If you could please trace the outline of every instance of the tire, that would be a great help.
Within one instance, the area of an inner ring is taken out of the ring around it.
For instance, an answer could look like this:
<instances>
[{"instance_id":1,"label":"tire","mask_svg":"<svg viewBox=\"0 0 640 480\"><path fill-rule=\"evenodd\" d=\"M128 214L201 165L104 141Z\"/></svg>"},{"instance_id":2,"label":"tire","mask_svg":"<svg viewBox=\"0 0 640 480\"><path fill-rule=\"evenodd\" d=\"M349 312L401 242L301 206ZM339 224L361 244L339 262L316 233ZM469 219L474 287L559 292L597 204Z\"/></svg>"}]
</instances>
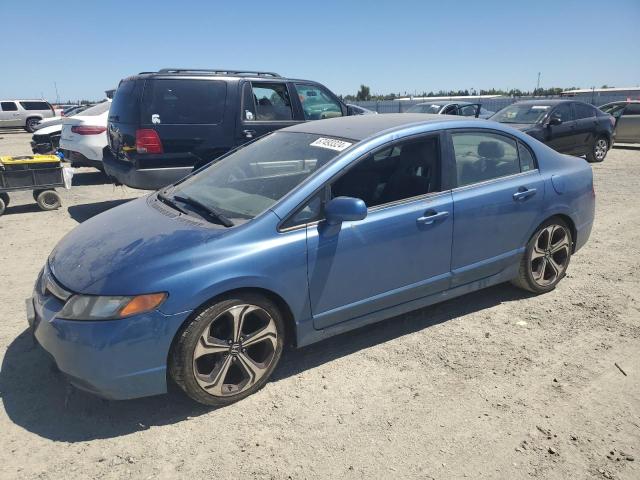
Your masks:
<instances>
[{"instance_id":1,"label":"tire","mask_svg":"<svg viewBox=\"0 0 640 480\"><path fill-rule=\"evenodd\" d=\"M61 198L59 194L54 190L45 190L40 192L37 196L36 200L38 204L41 209L46 211L53 210L60 208L61 204Z\"/></svg>"},{"instance_id":2,"label":"tire","mask_svg":"<svg viewBox=\"0 0 640 480\"><path fill-rule=\"evenodd\" d=\"M38 196L45 190L33 190L32 193L33 198L37 203Z\"/></svg>"},{"instance_id":3,"label":"tire","mask_svg":"<svg viewBox=\"0 0 640 480\"><path fill-rule=\"evenodd\" d=\"M591 152L586 155L587 162L594 163L602 162L605 158L609 149L609 142L607 138L603 136L597 138L592 147Z\"/></svg>"},{"instance_id":4,"label":"tire","mask_svg":"<svg viewBox=\"0 0 640 480\"><path fill-rule=\"evenodd\" d=\"M28 132L31 133L35 132L35 128L38 123L40 119L35 117L34 117L27 118L24 129Z\"/></svg>"},{"instance_id":5,"label":"tire","mask_svg":"<svg viewBox=\"0 0 640 480\"><path fill-rule=\"evenodd\" d=\"M573 248L573 240L569 226L559 218L551 218L543 223L536 231L528 242L520 264L518 277L512 280L513 284L522 289L538 294L545 293L553 290L565 275L570 261Z\"/></svg>"},{"instance_id":6,"label":"tire","mask_svg":"<svg viewBox=\"0 0 640 480\"><path fill-rule=\"evenodd\" d=\"M0 193L0 199L2 199L5 206L6 208L10 203L10 199L8 193L2 192L4 193Z\"/></svg>"},{"instance_id":7,"label":"tire","mask_svg":"<svg viewBox=\"0 0 640 480\"><path fill-rule=\"evenodd\" d=\"M1 217L4 213L6 209L6 204L3 198L3 197L0 196L0 215Z\"/></svg>"},{"instance_id":8,"label":"tire","mask_svg":"<svg viewBox=\"0 0 640 480\"><path fill-rule=\"evenodd\" d=\"M169 357L169 376L193 400L206 405L220 407L236 402L254 393L264 386L280 360L284 343L285 326L282 314L273 302L259 294L243 293L220 299L214 304L203 309L185 325L175 338Z\"/></svg>"}]
</instances>

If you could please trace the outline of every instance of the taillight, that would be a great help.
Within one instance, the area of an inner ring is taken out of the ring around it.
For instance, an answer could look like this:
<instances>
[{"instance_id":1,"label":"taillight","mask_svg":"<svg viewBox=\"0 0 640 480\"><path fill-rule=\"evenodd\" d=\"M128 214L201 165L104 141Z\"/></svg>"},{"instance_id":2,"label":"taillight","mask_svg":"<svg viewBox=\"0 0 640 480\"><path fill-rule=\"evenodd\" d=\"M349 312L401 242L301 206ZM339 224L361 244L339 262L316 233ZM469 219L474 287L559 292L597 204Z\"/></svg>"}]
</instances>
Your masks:
<instances>
[{"instance_id":1,"label":"taillight","mask_svg":"<svg viewBox=\"0 0 640 480\"><path fill-rule=\"evenodd\" d=\"M76 125L71 128L71 132L81 135L95 135L103 133L106 131L106 127L98 126L94 126Z\"/></svg>"},{"instance_id":2,"label":"taillight","mask_svg":"<svg viewBox=\"0 0 640 480\"><path fill-rule=\"evenodd\" d=\"M157 132L153 129L140 129L136 131L136 147L137 153L144 154L146 153L151 154L159 154L163 153L163 149L162 144Z\"/></svg>"}]
</instances>

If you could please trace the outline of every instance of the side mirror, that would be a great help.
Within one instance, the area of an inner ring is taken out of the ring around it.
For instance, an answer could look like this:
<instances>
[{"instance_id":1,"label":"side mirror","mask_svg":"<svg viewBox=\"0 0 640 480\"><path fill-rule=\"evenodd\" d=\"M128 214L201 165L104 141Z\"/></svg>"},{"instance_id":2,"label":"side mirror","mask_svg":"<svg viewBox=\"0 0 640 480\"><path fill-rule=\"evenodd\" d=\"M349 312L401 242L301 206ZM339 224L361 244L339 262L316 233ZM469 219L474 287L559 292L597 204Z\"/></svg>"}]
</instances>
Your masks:
<instances>
[{"instance_id":1,"label":"side mirror","mask_svg":"<svg viewBox=\"0 0 640 480\"><path fill-rule=\"evenodd\" d=\"M559 125L562 124L562 120L560 117L556 116L551 116L548 122L548 125L553 126Z\"/></svg>"},{"instance_id":2,"label":"side mirror","mask_svg":"<svg viewBox=\"0 0 640 480\"><path fill-rule=\"evenodd\" d=\"M328 225L336 225L346 221L357 221L366 218L367 212L367 208L365 202L360 199L349 197L337 197L328 202L325 206L324 210L326 221Z\"/></svg>"},{"instance_id":3,"label":"side mirror","mask_svg":"<svg viewBox=\"0 0 640 480\"><path fill-rule=\"evenodd\" d=\"M358 113L352 106L348 105L347 106L347 116L359 115L358 114Z\"/></svg>"}]
</instances>

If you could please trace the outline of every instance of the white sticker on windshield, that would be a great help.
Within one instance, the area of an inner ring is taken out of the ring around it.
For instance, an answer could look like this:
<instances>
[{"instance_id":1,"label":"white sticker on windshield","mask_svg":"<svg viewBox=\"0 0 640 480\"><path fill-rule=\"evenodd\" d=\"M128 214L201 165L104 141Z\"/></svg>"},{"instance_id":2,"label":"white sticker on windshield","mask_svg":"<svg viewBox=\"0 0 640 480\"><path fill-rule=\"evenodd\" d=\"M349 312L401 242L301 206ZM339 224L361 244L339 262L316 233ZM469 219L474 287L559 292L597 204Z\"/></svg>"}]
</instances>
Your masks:
<instances>
[{"instance_id":1,"label":"white sticker on windshield","mask_svg":"<svg viewBox=\"0 0 640 480\"><path fill-rule=\"evenodd\" d=\"M550 108L549 106L532 106L531 109L534 110L546 110Z\"/></svg>"},{"instance_id":2,"label":"white sticker on windshield","mask_svg":"<svg viewBox=\"0 0 640 480\"><path fill-rule=\"evenodd\" d=\"M329 138L321 137L316 140L309 145L311 146L329 149L337 151L342 151L346 149L352 145L352 143L341 140Z\"/></svg>"}]
</instances>

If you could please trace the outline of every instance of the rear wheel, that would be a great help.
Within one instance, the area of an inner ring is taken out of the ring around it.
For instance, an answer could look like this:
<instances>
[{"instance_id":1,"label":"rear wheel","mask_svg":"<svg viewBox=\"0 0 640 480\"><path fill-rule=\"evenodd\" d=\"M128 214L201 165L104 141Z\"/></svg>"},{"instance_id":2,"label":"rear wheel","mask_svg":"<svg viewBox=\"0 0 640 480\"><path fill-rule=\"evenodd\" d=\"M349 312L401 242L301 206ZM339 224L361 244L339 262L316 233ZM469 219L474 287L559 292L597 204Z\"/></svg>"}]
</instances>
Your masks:
<instances>
[{"instance_id":1,"label":"rear wheel","mask_svg":"<svg viewBox=\"0 0 640 480\"><path fill-rule=\"evenodd\" d=\"M545 293L554 289L565 275L571 256L573 241L569 227L564 221L558 218L552 218L541 225L528 243L520 265L519 276L511 282L516 286L534 293Z\"/></svg>"},{"instance_id":2,"label":"rear wheel","mask_svg":"<svg viewBox=\"0 0 640 480\"><path fill-rule=\"evenodd\" d=\"M3 215L6 209L6 204L3 197L1 195L0 198L0 216Z\"/></svg>"},{"instance_id":3,"label":"rear wheel","mask_svg":"<svg viewBox=\"0 0 640 480\"><path fill-rule=\"evenodd\" d=\"M2 199L4 203L5 207L9 205L10 201L10 199L8 193L4 192L2 193L0 193L0 199Z\"/></svg>"},{"instance_id":4,"label":"rear wheel","mask_svg":"<svg viewBox=\"0 0 640 480\"><path fill-rule=\"evenodd\" d=\"M43 190L45 191L40 191L36 198L37 203L42 210L54 210L60 208L61 204L61 198L59 194L54 190Z\"/></svg>"},{"instance_id":5,"label":"rear wheel","mask_svg":"<svg viewBox=\"0 0 640 480\"><path fill-rule=\"evenodd\" d=\"M172 378L192 399L207 405L224 406L249 396L264 386L279 361L283 349L284 325L282 314L272 302L263 296L246 293L221 300L198 314L182 331L175 340L169 360L169 371Z\"/></svg>"},{"instance_id":6,"label":"rear wheel","mask_svg":"<svg viewBox=\"0 0 640 480\"><path fill-rule=\"evenodd\" d=\"M602 162L605 158L607 154L609 147L609 143L606 137L600 137L596 139L596 140L592 148L592 150L586 157L588 162L592 163L597 162Z\"/></svg>"},{"instance_id":7,"label":"rear wheel","mask_svg":"<svg viewBox=\"0 0 640 480\"><path fill-rule=\"evenodd\" d=\"M25 125L25 130L30 133L33 133L35 130L35 128L40 120L39 118L33 118L33 117L27 119Z\"/></svg>"}]
</instances>

